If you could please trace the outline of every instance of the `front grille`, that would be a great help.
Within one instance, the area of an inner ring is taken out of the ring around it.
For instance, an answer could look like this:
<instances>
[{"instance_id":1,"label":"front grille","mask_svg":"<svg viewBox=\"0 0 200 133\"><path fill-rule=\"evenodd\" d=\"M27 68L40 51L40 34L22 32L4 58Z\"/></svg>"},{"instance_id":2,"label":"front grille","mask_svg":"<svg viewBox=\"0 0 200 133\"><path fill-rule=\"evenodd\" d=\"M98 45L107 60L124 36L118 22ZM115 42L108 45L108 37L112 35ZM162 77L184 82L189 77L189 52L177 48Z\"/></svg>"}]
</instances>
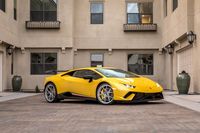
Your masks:
<instances>
[{"instance_id":1,"label":"front grille","mask_svg":"<svg viewBox=\"0 0 200 133\"><path fill-rule=\"evenodd\" d=\"M133 99L131 100L134 102L151 101L156 100L160 100L164 98L162 93L134 93L135 95Z\"/></svg>"}]
</instances>

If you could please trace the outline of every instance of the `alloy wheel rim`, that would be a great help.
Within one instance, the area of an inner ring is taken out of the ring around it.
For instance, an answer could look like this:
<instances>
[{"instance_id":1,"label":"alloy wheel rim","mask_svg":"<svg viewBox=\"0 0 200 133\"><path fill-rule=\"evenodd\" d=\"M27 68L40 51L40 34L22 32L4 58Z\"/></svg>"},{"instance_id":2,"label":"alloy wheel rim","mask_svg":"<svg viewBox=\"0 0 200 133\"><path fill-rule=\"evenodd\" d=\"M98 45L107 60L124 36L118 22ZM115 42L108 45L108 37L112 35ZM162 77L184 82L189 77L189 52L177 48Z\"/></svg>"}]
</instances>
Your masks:
<instances>
[{"instance_id":1,"label":"alloy wheel rim","mask_svg":"<svg viewBox=\"0 0 200 133\"><path fill-rule=\"evenodd\" d=\"M52 102L55 98L56 94L55 93L55 89L54 85L50 84L46 86L45 91L45 97L47 101Z\"/></svg>"},{"instance_id":2,"label":"alloy wheel rim","mask_svg":"<svg viewBox=\"0 0 200 133\"><path fill-rule=\"evenodd\" d=\"M98 99L99 101L104 104L108 104L112 102L113 100L113 91L110 85L104 85L100 86L100 88L98 90L98 95L97 93Z\"/></svg>"}]
</instances>

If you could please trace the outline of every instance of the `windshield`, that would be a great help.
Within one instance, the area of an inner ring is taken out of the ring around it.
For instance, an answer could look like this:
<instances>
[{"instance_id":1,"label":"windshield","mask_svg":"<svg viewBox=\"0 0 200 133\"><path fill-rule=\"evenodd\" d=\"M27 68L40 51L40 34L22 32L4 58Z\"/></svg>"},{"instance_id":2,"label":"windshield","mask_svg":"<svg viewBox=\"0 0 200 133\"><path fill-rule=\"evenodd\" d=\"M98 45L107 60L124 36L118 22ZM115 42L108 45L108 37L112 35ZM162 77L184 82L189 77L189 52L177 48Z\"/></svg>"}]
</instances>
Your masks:
<instances>
[{"instance_id":1,"label":"windshield","mask_svg":"<svg viewBox=\"0 0 200 133\"><path fill-rule=\"evenodd\" d=\"M111 69L99 68L95 70L99 72L102 74L107 77L114 78L133 78L140 77L130 72L125 71L120 69Z\"/></svg>"}]
</instances>

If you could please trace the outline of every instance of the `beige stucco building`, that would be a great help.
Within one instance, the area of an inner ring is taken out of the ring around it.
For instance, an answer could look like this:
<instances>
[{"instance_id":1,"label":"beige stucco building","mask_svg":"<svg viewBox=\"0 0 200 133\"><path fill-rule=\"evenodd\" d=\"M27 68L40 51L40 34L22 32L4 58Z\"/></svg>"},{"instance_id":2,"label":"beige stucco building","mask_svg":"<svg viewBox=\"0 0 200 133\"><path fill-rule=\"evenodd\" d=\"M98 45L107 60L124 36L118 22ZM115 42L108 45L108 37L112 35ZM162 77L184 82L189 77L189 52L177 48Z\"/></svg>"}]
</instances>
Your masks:
<instances>
[{"instance_id":1,"label":"beige stucco building","mask_svg":"<svg viewBox=\"0 0 200 133\"><path fill-rule=\"evenodd\" d=\"M191 76L191 83L190 92L200 92L200 82L197 80L200 79L199 62L198 58L200 49L198 43L200 32L199 30L200 0L0 0L0 91L12 89L11 82L13 75L21 75L23 80L22 89L26 91L33 91L37 85L42 89L44 77L49 76L45 73L49 70L65 70L78 67L99 66L111 66L134 72L150 78L160 83L166 89L176 89L176 75L183 70L187 71ZM187 33L192 30L197 36L196 40L193 44L189 44L187 38ZM173 47L173 54L168 54L169 46ZM12 54L9 55L10 50Z\"/></svg>"}]
</instances>

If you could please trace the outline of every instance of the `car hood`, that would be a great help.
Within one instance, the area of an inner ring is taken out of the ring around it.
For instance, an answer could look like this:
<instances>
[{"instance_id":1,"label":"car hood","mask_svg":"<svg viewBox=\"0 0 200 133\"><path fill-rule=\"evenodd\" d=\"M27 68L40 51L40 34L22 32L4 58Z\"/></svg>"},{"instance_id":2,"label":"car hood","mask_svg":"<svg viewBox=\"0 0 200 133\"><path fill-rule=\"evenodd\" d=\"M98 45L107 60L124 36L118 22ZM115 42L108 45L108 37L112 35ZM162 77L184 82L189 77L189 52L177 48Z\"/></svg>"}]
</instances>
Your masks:
<instances>
[{"instance_id":1,"label":"car hood","mask_svg":"<svg viewBox=\"0 0 200 133\"><path fill-rule=\"evenodd\" d=\"M143 77L137 77L135 78L113 78L112 81L115 82L123 84L127 84L135 86L136 87L132 90L136 91L141 92L139 91L146 92L159 92L163 90L161 86L157 83L147 78Z\"/></svg>"}]
</instances>

